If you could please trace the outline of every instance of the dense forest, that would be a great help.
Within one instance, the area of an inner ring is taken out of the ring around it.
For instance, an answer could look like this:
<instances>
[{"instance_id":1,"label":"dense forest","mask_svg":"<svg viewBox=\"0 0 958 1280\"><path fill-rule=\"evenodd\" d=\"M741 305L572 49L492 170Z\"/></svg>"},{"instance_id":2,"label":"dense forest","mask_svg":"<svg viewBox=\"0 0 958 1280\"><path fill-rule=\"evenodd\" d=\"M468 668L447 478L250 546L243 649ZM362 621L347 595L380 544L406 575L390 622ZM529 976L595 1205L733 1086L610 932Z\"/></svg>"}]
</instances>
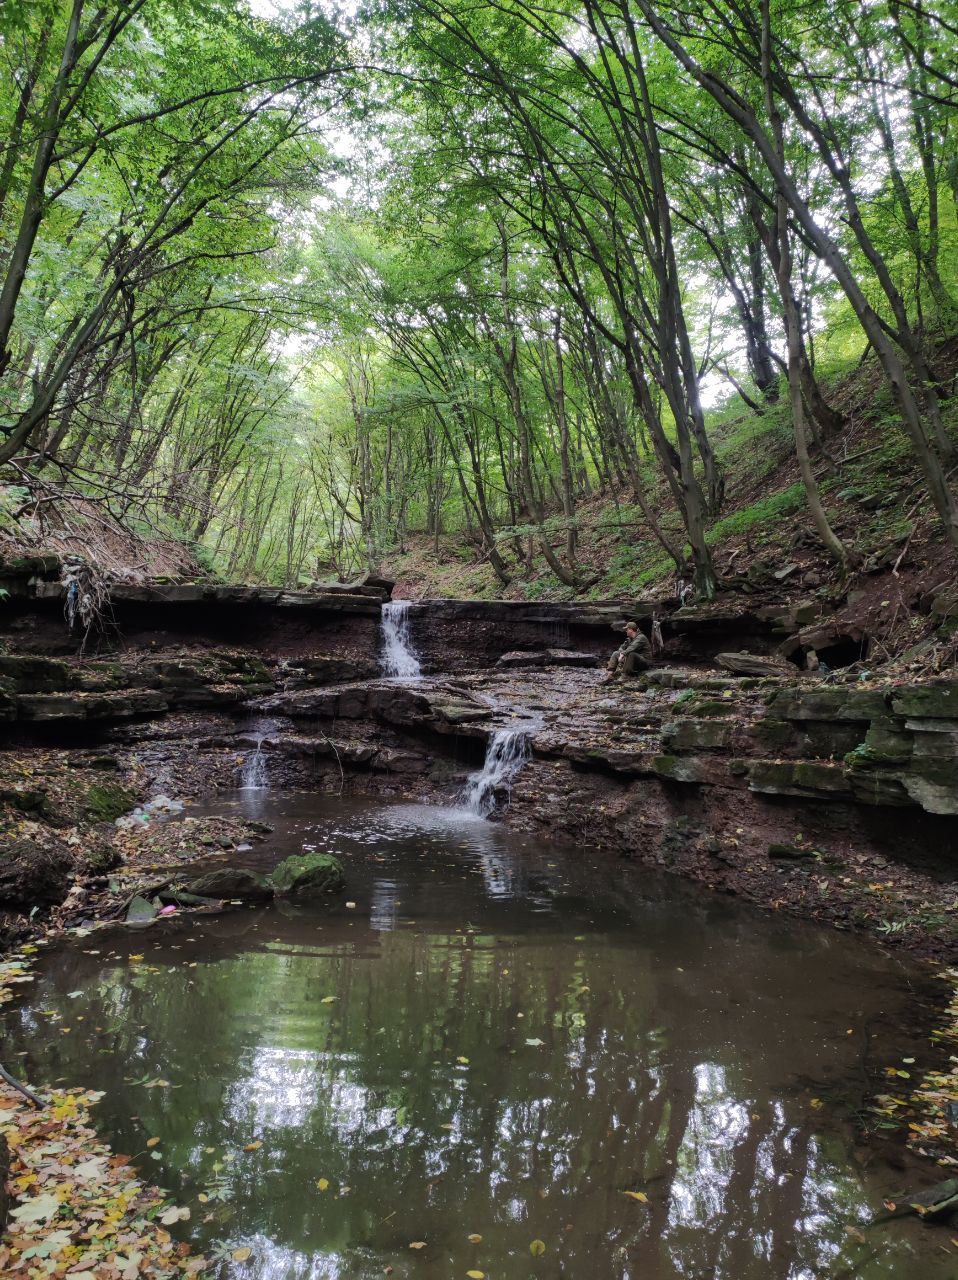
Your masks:
<instances>
[{"instance_id":1,"label":"dense forest","mask_svg":"<svg viewBox=\"0 0 958 1280\"><path fill-rule=\"evenodd\" d=\"M883 412L877 430L906 450L942 539L958 549L955 418L947 354L958 320L958 17L945 0L555 0L365 0L357 6L229 0L5 0L0 6L0 458L4 529L36 530L77 502L140 532L184 541L204 569L228 579L293 583L375 569L415 538L436 551L450 539L504 588L544 571L560 590L589 586L580 546L582 506L604 495L630 504L632 537L649 545L662 572L683 575L705 599L717 590L711 531L726 509L729 420L769 421L788 431L808 526L840 570L856 564L862 548L836 528L821 488L846 422L832 391L838 373L866 365Z\"/></svg>"}]
</instances>

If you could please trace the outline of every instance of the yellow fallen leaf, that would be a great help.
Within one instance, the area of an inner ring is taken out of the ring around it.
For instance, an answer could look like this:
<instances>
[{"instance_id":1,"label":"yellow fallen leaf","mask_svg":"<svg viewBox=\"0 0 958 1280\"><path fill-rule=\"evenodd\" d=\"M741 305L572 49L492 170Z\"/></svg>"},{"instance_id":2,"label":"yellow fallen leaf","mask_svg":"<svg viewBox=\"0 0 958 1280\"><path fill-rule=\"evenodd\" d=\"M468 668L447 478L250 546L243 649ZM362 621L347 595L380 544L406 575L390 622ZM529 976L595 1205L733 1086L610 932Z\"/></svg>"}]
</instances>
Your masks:
<instances>
[{"instance_id":1,"label":"yellow fallen leaf","mask_svg":"<svg viewBox=\"0 0 958 1280\"><path fill-rule=\"evenodd\" d=\"M328 1189L329 1185L329 1180L324 1177L317 1180L316 1185L320 1191L324 1192Z\"/></svg>"},{"instance_id":2,"label":"yellow fallen leaf","mask_svg":"<svg viewBox=\"0 0 958 1280\"><path fill-rule=\"evenodd\" d=\"M470 1270L466 1272L466 1276L471 1280L485 1280L485 1273L479 1270Z\"/></svg>"},{"instance_id":3,"label":"yellow fallen leaf","mask_svg":"<svg viewBox=\"0 0 958 1280\"><path fill-rule=\"evenodd\" d=\"M321 1003L325 1004L329 1004L335 1001L337 997L333 995L330 995L322 998Z\"/></svg>"},{"instance_id":4,"label":"yellow fallen leaf","mask_svg":"<svg viewBox=\"0 0 958 1280\"><path fill-rule=\"evenodd\" d=\"M469 1242L474 1243L480 1243L482 1240L482 1236L474 1233L469 1235L468 1238Z\"/></svg>"},{"instance_id":5,"label":"yellow fallen leaf","mask_svg":"<svg viewBox=\"0 0 958 1280\"><path fill-rule=\"evenodd\" d=\"M252 1256L252 1248L244 1246L235 1250L231 1255L234 1262L245 1262Z\"/></svg>"},{"instance_id":6,"label":"yellow fallen leaf","mask_svg":"<svg viewBox=\"0 0 958 1280\"><path fill-rule=\"evenodd\" d=\"M145 957L143 954L131 954L128 958L130 963L135 963L143 961Z\"/></svg>"},{"instance_id":7,"label":"yellow fallen leaf","mask_svg":"<svg viewBox=\"0 0 958 1280\"><path fill-rule=\"evenodd\" d=\"M426 1241L414 1241L409 1244L410 1249L418 1250L422 1249L426 1247Z\"/></svg>"},{"instance_id":8,"label":"yellow fallen leaf","mask_svg":"<svg viewBox=\"0 0 958 1280\"><path fill-rule=\"evenodd\" d=\"M251 1152L261 1148L263 1144L261 1140L257 1140L244 1146L244 1151Z\"/></svg>"},{"instance_id":9,"label":"yellow fallen leaf","mask_svg":"<svg viewBox=\"0 0 958 1280\"><path fill-rule=\"evenodd\" d=\"M641 1203L647 1203L648 1198L646 1194L639 1191L628 1190L623 1194Z\"/></svg>"},{"instance_id":10,"label":"yellow fallen leaf","mask_svg":"<svg viewBox=\"0 0 958 1280\"><path fill-rule=\"evenodd\" d=\"M540 1239L535 1239L530 1243L529 1250L531 1255L535 1257L542 1256L546 1251L546 1244Z\"/></svg>"},{"instance_id":11,"label":"yellow fallen leaf","mask_svg":"<svg viewBox=\"0 0 958 1280\"><path fill-rule=\"evenodd\" d=\"M146 1145L149 1149L158 1145L160 1141L159 1137L152 1137L146 1141Z\"/></svg>"},{"instance_id":12,"label":"yellow fallen leaf","mask_svg":"<svg viewBox=\"0 0 958 1280\"><path fill-rule=\"evenodd\" d=\"M810 1100L810 1104L813 1108L817 1109L821 1109L824 1105L822 1099L815 1097Z\"/></svg>"},{"instance_id":13,"label":"yellow fallen leaf","mask_svg":"<svg viewBox=\"0 0 958 1280\"><path fill-rule=\"evenodd\" d=\"M458 1056L456 1061L461 1064L469 1064L469 1059L465 1056Z\"/></svg>"}]
</instances>

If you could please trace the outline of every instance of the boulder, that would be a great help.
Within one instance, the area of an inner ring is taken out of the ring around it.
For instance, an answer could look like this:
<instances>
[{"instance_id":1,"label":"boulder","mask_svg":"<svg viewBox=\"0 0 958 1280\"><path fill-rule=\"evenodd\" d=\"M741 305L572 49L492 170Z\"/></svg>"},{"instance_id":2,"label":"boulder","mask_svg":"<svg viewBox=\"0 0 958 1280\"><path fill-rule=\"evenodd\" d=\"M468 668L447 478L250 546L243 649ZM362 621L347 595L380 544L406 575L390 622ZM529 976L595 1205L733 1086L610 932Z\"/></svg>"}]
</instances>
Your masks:
<instances>
[{"instance_id":1,"label":"boulder","mask_svg":"<svg viewBox=\"0 0 958 1280\"><path fill-rule=\"evenodd\" d=\"M798 860L815 858L814 850L786 843L775 842L768 844L768 857L774 860Z\"/></svg>"},{"instance_id":2,"label":"boulder","mask_svg":"<svg viewBox=\"0 0 958 1280\"><path fill-rule=\"evenodd\" d=\"M320 897L342 891L346 884L341 865L337 859L330 854L309 853L288 857L276 867L269 879L276 893L289 897L306 898Z\"/></svg>"},{"instance_id":3,"label":"boulder","mask_svg":"<svg viewBox=\"0 0 958 1280\"><path fill-rule=\"evenodd\" d=\"M663 754L654 757L652 761L652 769L656 776L668 781L692 784L701 784L709 781L708 774L700 759Z\"/></svg>"},{"instance_id":4,"label":"boulder","mask_svg":"<svg viewBox=\"0 0 958 1280\"><path fill-rule=\"evenodd\" d=\"M147 923L153 920L158 914L157 908L147 899L141 895L134 895L128 904L125 919L127 923Z\"/></svg>"},{"instance_id":5,"label":"boulder","mask_svg":"<svg viewBox=\"0 0 958 1280\"><path fill-rule=\"evenodd\" d=\"M598 666L600 661L599 656L585 652L551 648L540 650L516 650L505 653L497 661L496 666L507 668L537 668L551 666L594 668Z\"/></svg>"},{"instance_id":6,"label":"boulder","mask_svg":"<svg viewBox=\"0 0 958 1280\"><path fill-rule=\"evenodd\" d=\"M0 854L0 904L30 908L36 905L47 905L61 902L68 892L75 860L66 845L58 841L42 844L25 839L9 843Z\"/></svg>"},{"instance_id":7,"label":"boulder","mask_svg":"<svg viewBox=\"0 0 958 1280\"><path fill-rule=\"evenodd\" d=\"M667 751L680 752L699 750L715 750L727 747L731 739L732 725L721 720L677 717L665 724L662 730L662 742Z\"/></svg>"},{"instance_id":8,"label":"boulder","mask_svg":"<svg viewBox=\"0 0 958 1280\"><path fill-rule=\"evenodd\" d=\"M246 901L264 901L272 898L274 893L273 887L266 877L250 869L239 867L224 867L212 870L192 880L185 886L188 893L202 897L217 899L240 899Z\"/></svg>"},{"instance_id":9,"label":"boulder","mask_svg":"<svg viewBox=\"0 0 958 1280\"><path fill-rule=\"evenodd\" d=\"M19 693L61 692L74 687L74 674L65 662L41 656L14 654L0 655L0 677L9 682L12 692Z\"/></svg>"},{"instance_id":10,"label":"boulder","mask_svg":"<svg viewBox=\"0 0 958 1280\"><path fill-rule=\"evenodd\" d=\"M724 652L716 655L715 661L720 666L736 674L764 676L762 675L784 675L792 677L796 676L796 667L785 659L776 656L755 654L744 652Z\"/></svg>"}]
</instances>

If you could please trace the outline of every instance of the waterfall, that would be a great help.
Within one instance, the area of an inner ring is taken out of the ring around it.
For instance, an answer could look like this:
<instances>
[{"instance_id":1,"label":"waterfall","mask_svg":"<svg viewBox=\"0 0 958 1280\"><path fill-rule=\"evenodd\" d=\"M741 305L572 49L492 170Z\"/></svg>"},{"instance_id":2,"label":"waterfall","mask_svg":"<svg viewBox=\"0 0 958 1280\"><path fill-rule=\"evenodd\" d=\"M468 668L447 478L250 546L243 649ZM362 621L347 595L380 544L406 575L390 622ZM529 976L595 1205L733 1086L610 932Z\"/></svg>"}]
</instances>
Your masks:
<instances>
[{"instance_id":1,"label":"waterfall","mask_svg":"<svg viewBox=\"0 0 958 1280\"><path fill-rule=\"evenodd\" d=\"M408 600L397 600L382 605L382 624L383 644L382 663L384 676L406 680L416 680L421 674L421 667L412 645Z\"/></svg>"},{"instance_id":2,"label":"waterfall","mask_svg":"<svg viewBox=\"0 0 958 1280\"><path fill-rule=\"evenodd\" d=\"M482 770L469 775L462 797L462 804L471 813L480 817L488 817L496 807L497 793L505 792L507 798L516 777L531 755L531 729L527 726L519 729L501 729L496 731L489 740Z\"/></svg>"},{"instance_id":3,"label":"waterfall","mask_svg":"<svg viewBox=\"0 0 958 1280\"><path fill-rule=\"evenodd\" d=\"M240 787L244 790L266 790L268 786L266 756L262 748L265 735L261 735L257 738L255 750L245 756L240 775Z\"/></svg>"}]
</instances>

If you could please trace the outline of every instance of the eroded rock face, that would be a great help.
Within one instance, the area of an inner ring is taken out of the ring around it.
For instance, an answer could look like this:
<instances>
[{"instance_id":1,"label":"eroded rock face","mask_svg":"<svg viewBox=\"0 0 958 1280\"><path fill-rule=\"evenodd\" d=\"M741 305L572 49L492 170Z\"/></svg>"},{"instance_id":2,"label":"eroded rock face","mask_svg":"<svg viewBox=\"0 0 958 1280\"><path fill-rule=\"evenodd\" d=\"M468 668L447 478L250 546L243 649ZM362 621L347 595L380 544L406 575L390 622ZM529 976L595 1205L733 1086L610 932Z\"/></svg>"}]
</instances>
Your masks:
<instances>
[{"instance_id":1,"label":"eroded rock face","mask_svg":"<svg viewBox=\"0 0 958 1280\"><path fill-rule=\"evenodd\" d=\"M307 853L289 857L279 864L272 874L270 880L275 891L282 896L304 899L317 898L341 892L345 886L345 879L340 862L330 854Z\"/></svg>"},{"instance_id":2,"label":"eroded rock face","mask_svg":"<svg viewBox=\"0 0 958 1280\"><path fill-rule=\"evenodd\" d=\"M535 668L556 666L594 668L599 665L600 659L596 654L571 650L550 648L538 650L520 650L507 652L498 659L496 665L501 668Z\"/></svg>"}]
</instances>

